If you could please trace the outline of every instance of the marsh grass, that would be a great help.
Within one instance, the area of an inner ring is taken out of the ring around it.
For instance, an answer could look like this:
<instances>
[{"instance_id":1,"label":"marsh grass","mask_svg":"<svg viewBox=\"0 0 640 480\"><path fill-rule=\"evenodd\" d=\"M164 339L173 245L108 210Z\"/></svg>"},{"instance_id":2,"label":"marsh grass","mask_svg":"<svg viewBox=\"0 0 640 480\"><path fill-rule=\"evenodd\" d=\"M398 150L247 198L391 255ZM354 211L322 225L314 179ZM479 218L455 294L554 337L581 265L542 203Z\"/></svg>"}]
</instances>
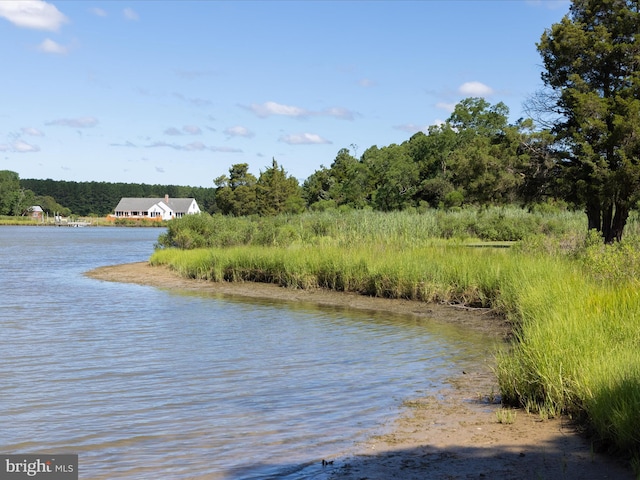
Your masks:
<instances>
[{"instance_id":1,"label":"marsh grass","mask_svg":"<svg viewBox=\"0 0 640 480\"><path fill-rule=\"evenodd\" d=\"M42 220L35 219L31 217L25 216L6 216L2 215L0 218L0 225L10 226L27 225L41 225L43 224Z\"/></svg>"},{"instance_id":2,"label":"marsh grass","mask_svg":"<svg viewBox=\"0 0 640 480\"><path fill-rule=\"evenodd\" d=\"M494 241L518 241L533 235L568 235L572 232L586 230L584 214L562 211L551 214L530 213L515 207L489 208L471 208L450 212L430 210L420 214L403 211L389 212L361 211L333 212L316 212L299 215L282 215L274 217L231 217L205 214L185 217L168 225L167 233L160 237L158 246L183 248L226 247L242 245L287 246L296 242L315 245L334 244L345 246L362 243L387 244L396 246L421 244L438 239L455 240L465 242L469 240Z\"/></svg>"},{"instance_id":3,"label":"marsh grass","mask_svg":"<svg viewBox=\"0 0 640 480\"><path fill-rule=\"evenodd\" d=\"M471 249L461 245L447 246L428 246L398 249L388 245L360 245L351 249L334 245L309 246L305 245L293 245L286 248L257 246L186 250L169 249L156 251L151 258L151 264L169 264L183 276L216 281L255 281L273 283L292 288L325 288L340 291L347 291L375 297L398 298L428 302L444 302L487 307L500 304L496 298L501 275L512 270L514 258L506 249L488 250ZM453 256L457 262L450 262Z\"/></svg>"},{"instance_id":4,"label":"marsh grass","mask_svg":"<svg viewBox=\"0 0 640 480\"><path fill-rule=\"evenodd\" d=\"M214 247L185 250L169 248L156 250L150 261L154 264L166 264L188 277L219 281L255 281L273 283L290 288L326 288L372 296L460 304L490 308L508 318L514 325L514 343L497 353L496 373L504 406L520 407L545 419L565 413L579 420L591 432L597 445L612 447L637 459L640 451L640 291L637 278L640 273L640 241L633 233L623 244L606 247L579 232L585 227L569 214L550 216L544 221L525 219L526 214L514 212L459 212L452 213L452 217L440 218L441 212L426 214L358 212L341 215L320 214L265 220L227 219L218 224ZM477 243L479 228L472 238L469 225L485 214L486 229L493 228L510 218L534 232L511 248L469 248L469 242ZM560 220L573 222L575 229L560 227ZM443 239L443 224L451 231L451 239ZM543 235L538 229L544 224L550 233ZM208 239L204 228L197 234ZM195 239L195 229L186 235ZM218 222L214 216L205 221ZM175 230L174 239L182 232Z\"/></svg>"},{"instance_id":5,"label":"marsh grass","mask_svg":"<svg viewBox=\"0 0 640 480\"><path fill-rule=\"evenodd\" d=\"M637 454L640 444L640 324L640 295L634 282L603 282L601 276L593 276L578 262L561 261L551 275L542 275L538 271L537 281L521 285L515 293L519 320L517 332L517 341L509 352L498 352L497 376L505 402L538 413L543 419L566 413L581 421L593 435L599 445L612 447L621 452Z\"/></svg>"},{"instance_id":6,"label":"marsh grass","mask_svg":"<svg viewBox=\"0 0 640 480\"><path fill-rule=\"evenodd\" d=\"M517 414L516 410L511 408L501 408L496 411L496 419L498 423L503 424L511 424L515 423L516 418Z\"/></svg>"}]
</instances>

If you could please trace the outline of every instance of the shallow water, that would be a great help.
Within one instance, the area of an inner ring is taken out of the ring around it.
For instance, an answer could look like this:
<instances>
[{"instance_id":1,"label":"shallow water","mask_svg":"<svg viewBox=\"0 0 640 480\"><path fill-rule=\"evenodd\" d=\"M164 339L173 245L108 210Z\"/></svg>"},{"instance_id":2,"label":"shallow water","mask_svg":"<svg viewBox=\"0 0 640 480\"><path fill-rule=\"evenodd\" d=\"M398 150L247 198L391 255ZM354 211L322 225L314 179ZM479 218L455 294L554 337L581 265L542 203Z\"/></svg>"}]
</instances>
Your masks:
<instances>
[{"instance_id":1,"label":"shallow water","mask_svg":"<svg viewBox=\"0 0 640 480\"><path fill-rule=\"evenodd\" d=\"M280 302L248 301L93 280L82 273L99 266L147 260L160 229L108 228L0 227L0 386L0 451L4 453L79 453L80 478L103 479L125 478L220 479L311 478L316 474L320 459L345 451L381 428L397 414L403 399L440 390L448 377L484 357L493 340L476 334L413 319Z\"/></svg>"}]
</instances>

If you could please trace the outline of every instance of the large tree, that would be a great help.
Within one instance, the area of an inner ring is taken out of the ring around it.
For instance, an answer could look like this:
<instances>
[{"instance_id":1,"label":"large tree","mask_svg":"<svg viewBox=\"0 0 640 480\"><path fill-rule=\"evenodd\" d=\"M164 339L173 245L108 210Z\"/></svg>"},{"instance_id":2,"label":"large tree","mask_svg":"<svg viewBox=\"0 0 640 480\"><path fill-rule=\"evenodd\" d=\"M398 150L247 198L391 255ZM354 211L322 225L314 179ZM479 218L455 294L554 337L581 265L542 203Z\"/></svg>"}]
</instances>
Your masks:
<instances>
[{"instance_id":1,"label":"large tree","mask_svg":"<svg viewBox=\"0 0 640 480\"><path fill-rule=\"evenodd\" d=\"M335 159L329 168L323 166L306 179L302 186L304 198L312 210L321 210L343 206L354 208L362 208L368 206L371 193L371 173L366 165L351 154L348 149L343 148L338 151Z\"/></svg>"},{"instance_id":2,"label":"large tree","mask_svg":"<svg viewBox=\"0 0 640 480\"><path fill-rule=\"evenodd\" d=\"M215 202L215 210L227 215L241 216L254 214L258 212L257 199L257 178L252 174L248 172L249 165L246 163L232 165L229 170L229 176L223 175L213 180L218 188L216 191Z\"/></svg>"},{"instance_id":3,"label":"large tree","mask_svg":"<svg viewBox=\"0 0 640 480\"><path fill-rule=\"evenodd\" d=\"M256 195L259 215L267 216L276 215L282 213L301 213L304 209L305 203L302 197L302 191L296 178L288 175L282 166L279 166L276 160L272 158L272 166L262 171L256 184Z\"/></svg>"},{"instance_id":4,"label":"large tree","mask_svg":"<svg viewBox=\"0 0 640 480\"><path fill-rule=\"evenodd\" d=\"M523 121L511 126L508 122L509 109L502 102L492 105L483 98L471 97L463 100L455 106L453 113L444 124L431 127L427 135L421 133L413 136L406 145L409 154L418 165L420 172L420 184L415 196L418 201L427 202L433 206L454 206L460 202L476 204L505 204L517 201L523 180L523 173L531 157L520 150L520 145L528 136Z\"/></svg>"},{"instance_id":5,"label":"large tree","mask_svg":"<svg viewBox=\"0 0 640 480\"><path fill-rule=\"evenodd\" d=\"M366 150L363 155L363 162L370 172L373 187L372 204L375 209L383 211L400 210L413 206L413 197L418 189L420 183L418 166L408 153L408 148L404 145L392 144L379 149L375 145Z\"/></svg>"},{"instance_id":6,"label":"large tree","mask_svg":"<svg viewBox=\"0 0 640 480\"><path fill-rule=\"evenodd\" d=\"M630 209L635 205L640 184L640 42L639 0L573 0L569 13L561 21L545 31L537 45L545 67L542 78L548 90L549 111L556 115L552 122L552 130L557 136L565 178L572 187L572 199L586 209L589 229L600 231L607 244L621 239Z\"/></svg>"},{"instance_id":7,"label":"large tree","mask_svg":"<svg viewBox=\"0 0 640 480\"><path fill-rule=\"evenodd\" d=\"M34 200L34 195L32 191L21 188L20 183L19 175L15 172L3 169L0 173L0 215L9 215L14 216L27 215L31 210Z\"/></svg>"},{"instance_id":8,"label":"large tree","mask_svg":"<svg viewBox=\"0 0 640 480\"><path fill-rule=\"evenodd\" d=\"M20 182L18 174L15 172L7 170L2 170L0 173L0 215L14 215L14 206L19 196L20 188Z\"/></svg>"},{"instance_id":9,"label":"large tree","mask_svg":"<svg viewBox=\"0 0 640 480\"><path fill-rule=\"evenodd\" d=\"M521 154L518 148L526 136L523 131L521 122L515 125L508 125L509 108L502 102L492 105L484 99L471 97L459 102L447 122L447 126L456 132L456 141L455 146L448 156L449 172L448 177L457 190L464 193L465 202L480 204L503 204L515 202L523 180L520 174L528 161L528 156Z\"/></svg>"}]
</instances>

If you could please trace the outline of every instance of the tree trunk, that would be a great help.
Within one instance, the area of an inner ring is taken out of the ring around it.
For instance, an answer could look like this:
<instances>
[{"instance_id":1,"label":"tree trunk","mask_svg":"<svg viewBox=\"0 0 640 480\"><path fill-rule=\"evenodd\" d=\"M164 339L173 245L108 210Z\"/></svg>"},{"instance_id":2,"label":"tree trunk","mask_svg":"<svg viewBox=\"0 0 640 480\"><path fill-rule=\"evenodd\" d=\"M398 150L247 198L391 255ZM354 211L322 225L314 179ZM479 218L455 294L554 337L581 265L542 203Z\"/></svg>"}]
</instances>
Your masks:
<instances>
[{"instance_id":1,"label":"tree trunk","mask_svg":"<svg viewBox=\"0 0 640 480\"><path fill-rule=\"evenodd\" d=\"M603 239L606 244L610 244L621 241L629 214L629 208L626 202L620 201L616 201L611 204L602 205L596 200L592 200L587 205L586 211L588 219L588 230L594 229L601 233Z\"/></svg>"},{"instance_id":2,"label":"tree trunk","mask_svg":"<svg viewBox=\"0 0 640 480\"><path fill-rule=\"evenodd\" d=\"M612 243L614 240L620 242L622 238L624 228L629 215L629 209L627 205L620 202L616 202L615 210L615 214L613 218L610 230L612 238L608 242L606 238L607 243Z\"/></svg>"},{"instance_id":3,"label":"tree trunk","mask_svg":"<svg viewBox=\"0 0 640 480\"><path fill-rule=\"evenodd\" d=\"M629 209L625 202L616 201L613 205L607 208L603 214L602 234L605 243L610 244L621 241L625 225L629 215Z\"/></svg>"},{"instance_id":4,"label":"tree trunk","mask_svg":"<svg viewBox=\"0 0 640 480\"><path fill-rule=\"evenodd\" d=\"M602 206L602 225L601 232L605 243L608 244L613 243L614 238L614 234L612 230L613 216L613 212L614 208L612 203L607 202L606 204Z\"/></svg>"},{"instance_id":5,"label":"tree trunk","mask_svg":"<svg viewBox=\"0 0 640 480\"><path fill-rule=\"evenodd\" d=\"M600 203L595 199L590 200L592 201L587 202L586 211L588 219L588 230L596 229L599 233L602 231L601 212L601 208Z\"/></svg>"}]
</instances>

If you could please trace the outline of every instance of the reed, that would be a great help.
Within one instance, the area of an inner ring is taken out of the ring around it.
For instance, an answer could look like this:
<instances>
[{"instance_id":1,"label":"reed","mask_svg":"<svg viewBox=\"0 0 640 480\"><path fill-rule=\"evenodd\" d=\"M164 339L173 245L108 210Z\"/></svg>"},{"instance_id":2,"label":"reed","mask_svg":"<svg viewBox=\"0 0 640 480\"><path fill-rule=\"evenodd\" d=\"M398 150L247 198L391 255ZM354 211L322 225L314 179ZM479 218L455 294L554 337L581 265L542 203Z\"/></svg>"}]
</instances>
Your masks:
<instances>
[{"instance_id":1,"label":"reed","mask_svg":"<svg viewBox=\"0 0 640 480\"><path fill-rule=\"evenodd\" d=\"M387 298L400 298L430 302L439 301L490 307L496 301L501 272L509 271L514 266L504 266L514 261L506 249L475 249L460 245L439 245L398 248L388 245L360 244L352 249L337 245L293 245L287 248L259 246L233 247L222 249L202 249L188 250L168 249L156 251L150 259L151 264L167 264L186 277L219 281L258 281L278 284L294 288L325 288ZM491 268L482 267L483 263L491 264Z\"/></svg>"},{"instance_id":2,"label":"reed","mask_svg":"<svg viewBox=\"0 0 640 480\"><path fill-rule=\"evenodd\" d=\"M518 241L533 235L570 235L587 230L584 215L576 212L561 211L554 213L530 213L515 207L470 208L452 212L430 210L419 214L405 211L381 212L364 210L342 212L310 212L300 215L282 215L274 217L230 217L206 214L186 217L168 225L167 233L161 236L158 243L162 247L194 248L213 247L227 247L239 245L255 245L286 246L296 242L307 244L321 244L332 243L346 246L363 242L380 244L411 245L428 243L436 239L446 239L460 241L478 240L485 241Z\"/></svg>"}]
</instances>

